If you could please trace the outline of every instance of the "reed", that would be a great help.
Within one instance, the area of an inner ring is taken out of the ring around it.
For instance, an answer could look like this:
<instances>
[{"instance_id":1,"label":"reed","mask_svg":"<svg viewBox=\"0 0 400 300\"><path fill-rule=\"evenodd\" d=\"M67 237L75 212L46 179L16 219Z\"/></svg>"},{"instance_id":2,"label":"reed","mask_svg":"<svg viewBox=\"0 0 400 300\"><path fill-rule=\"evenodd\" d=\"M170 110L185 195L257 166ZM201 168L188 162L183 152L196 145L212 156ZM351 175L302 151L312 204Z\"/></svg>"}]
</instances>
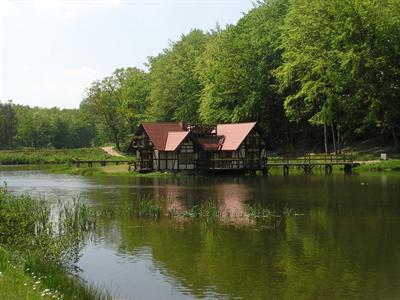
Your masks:
<instances>
[{"instance_id":1,"label":"reed","mask_svg":"<svg viewBox=\"0 0 400 300\"><path fill-rule=\"evenodd\" d=\"M60 204L56 209L59 213L55 221L50 212L50 206L42 199L36 199L27 195L17 196L10 194L4 186L0 191L0 243L4 253L19 264L6 276L33 277L37 285L31 288L34 292L38 289L45 290L55 297L67 299L108 299L112 297L106 292L89 286L76 276L71 276L83 245L85 234L89 232L95 228L95 214L86 206L76 200L69 204ZM25 270L25 275L21 275L21 269ZM35 295L27 298L35 300Z\"/></svg>"},{"instance_id":2,"label":"reed","mask_svg":"<svg viewBox=\"0 0 400 300\"><path fill-rule=\"evenodd\" d=\"M210 199L203 202L198 205L196 205L189 209L181 212L178 215L189 218L198 219L216 220L220 220L222 216L221 210L220 209L219 202L215 200Z\"/></svg>"}]
</instances>

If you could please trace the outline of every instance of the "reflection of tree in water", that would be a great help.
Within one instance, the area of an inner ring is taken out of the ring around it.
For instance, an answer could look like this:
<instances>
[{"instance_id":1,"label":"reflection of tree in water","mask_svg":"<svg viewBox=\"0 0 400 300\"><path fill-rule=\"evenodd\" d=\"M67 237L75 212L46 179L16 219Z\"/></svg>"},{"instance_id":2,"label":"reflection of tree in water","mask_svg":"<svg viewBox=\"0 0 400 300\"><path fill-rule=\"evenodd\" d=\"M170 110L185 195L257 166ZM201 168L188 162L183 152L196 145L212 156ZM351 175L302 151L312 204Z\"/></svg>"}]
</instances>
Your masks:
<instances>
[{"instance_id":1,"label":"reflection of tree in water","mask_svg":"<svg viewBox=\"0 0 400 300\"><path fill-rule=\"evenodd\" d=\"M231 297L242 297L248 299L283 298L392 298L400 294L400 267L398 230L400 223L398 216L399 206L395 200L395 190L380 201L374 201L374 195L380 195L381 186L370 184L368 191L354 186L354 179L343 178L340 185L314 178L298 179L269 179L268 188L261 187L257 184L214 181L205 188L201 182L193 189L181 182L165 184L153 185L147 190L160 196L172 195L179 206L187 208L212 194L224 202L227 207L240 211L244 202L265 201L262 203L288 203L301 208L304 216L288 219L281 228L271 231L257 231L247 226L225 226L205 227L200 223L175 223L167 219L156 222L144 220L105 220L99 223L99 229L111 228L118 231L120 238L117 250L126 257L133 256L141 249L151 249L153 259L164 275L175 279L195 296L204 297L210 289ZM123 192L118 192L120 197L132 197L132 191L128 188ZM104 230L106 241L116 232ZM253 188L264 194L255 196Z\"/></svg>"},{"instance_id":2,"label":"reflection of tree in water","mask_svg":"<svg viewBox=\"0 0 400 300\"><path fill-rule=\"evenodd\" d=\"M373 298L385 295L389 297L399 293L398 268L400 264L397 254L400 249L400 242L395 231L390 229L392 225L398 226L399 220L394 224L379 216L356 221L349 216L339 221L318 211L306 218L294 218L286 221L286 227L276 231L257 231L245 226L224 226L206 227L199 223L174 223L167 220L156 222L149 222L145 220L118 220L121 240L118 246L120 252L124 257L137 254L144 247L150 247L153 259L164 275L175 278L186 289L196 296L204 297L210 289L224 295L254 299L282 297L282 292L286 298L343 298L350 297ZM382 228L387 230L386 237L381 236Z\"/></svg>"}]
</instances>

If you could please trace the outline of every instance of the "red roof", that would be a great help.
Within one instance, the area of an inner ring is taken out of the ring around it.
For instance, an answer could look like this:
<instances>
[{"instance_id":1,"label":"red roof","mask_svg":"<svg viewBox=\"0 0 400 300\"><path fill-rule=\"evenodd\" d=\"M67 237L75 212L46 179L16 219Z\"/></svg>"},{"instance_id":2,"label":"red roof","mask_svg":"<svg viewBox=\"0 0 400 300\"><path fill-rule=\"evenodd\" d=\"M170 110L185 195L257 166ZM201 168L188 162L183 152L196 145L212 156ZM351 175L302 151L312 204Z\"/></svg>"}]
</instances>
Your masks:
<instances>
[{"instance_id":1,"label":"red roof","mask_svg":"<svg viewBox=\"0 0 400 300\"><path fill-rule=\"evenodd\" d=\"M184 130L179 122L159 122L155 123L141 123L144 129L150 138L157 150L166 151L172 151L170 150L166 150L167 142L168 138L168 134L172 132L183 132L187 133L187 130ZM175 144L171 142L172 145Z\"/></svg>"},{"instance_id":2,"label":"red roof","mask_svg":"<svg viewBox=\"0 0 400 300\"><path fill-rule=\"evenodd\" d=\"M221 124L217 125L217 132L216 132L218 136L223 136L224 140L222 146L220 150L225 151L233 151L238 149L241 144L255 126L257 122L251 122L249 123L227 124Z\"/></svg>"},{"instance_id":3,"label":"red roof","mask_svg":"<svg viewBox=\"0 0 400 300\"><path fill-rule=\"evenodd\" d=\"M195 137L197 141L205 151L234 151L238 149L241 144L255 126L257 122L249 122L251 123L221 124L217 125L215 135ZM149 136L156 149L162 151L175 151L187 136L188 136L189 132L185 126L178 122L161 122L157 123L142 123L143 128Z\"/></svg>"},{"instance_id":4,"label":"red roof","mask_svg":"<svg viewBox=\"0 0 400 300\"><path fill-rule=\"evenodd\" d=\"M189 133L189 131L182 131L180 132L169 132L168 135L165 148L164 151L175 151L187 136Z\"/></svg>"}]
</instances>

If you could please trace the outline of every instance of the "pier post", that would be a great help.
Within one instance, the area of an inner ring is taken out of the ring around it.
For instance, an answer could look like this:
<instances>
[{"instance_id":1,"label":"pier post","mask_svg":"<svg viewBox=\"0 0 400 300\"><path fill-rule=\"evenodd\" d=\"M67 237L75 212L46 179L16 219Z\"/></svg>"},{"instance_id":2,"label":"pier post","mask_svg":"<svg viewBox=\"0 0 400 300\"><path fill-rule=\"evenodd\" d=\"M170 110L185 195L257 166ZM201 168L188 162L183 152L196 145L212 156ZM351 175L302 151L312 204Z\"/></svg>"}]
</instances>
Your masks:
<instances>
[{"instance_id":1,"label":"pier post","mask_svg":"<svg viewBox=\"0 0 400 300\"><path fill-rule=\"evenodd\" d=\"M344 166L344 170L345 174L350 174L352 171L352 164L345 164Z\"/></svg>"},{"instance_id":2,"label":"pier post","mask_svg":"<svg viewBox=\"0 0 400 300\"><path fill-rule=\"evenodd\" d=\"M328 174L332 174L332 170L333 168L331 164L326 164L325 167L325 173Z\"/></svg>"},{"instance_id":3,"label":"pier post","mask_svg":"<svg viewBox=\"0 0 400 300\"><path fill-rule=\"evenodd\" d=\"M305 174L307 174L311 172L311 168L312 169L310 164L304 164L303 167Z\"/></svg>"},{"instance_id":4,"label":"pier post","mask_svg":"<svg viewBox=\"0 0 400 300\"><path fill-rule=\"evenodd\" d=\"M289 173L289 166L285 164L283 167L283 171L284 175L288 175Z\"/></svg>"}]
</instances>

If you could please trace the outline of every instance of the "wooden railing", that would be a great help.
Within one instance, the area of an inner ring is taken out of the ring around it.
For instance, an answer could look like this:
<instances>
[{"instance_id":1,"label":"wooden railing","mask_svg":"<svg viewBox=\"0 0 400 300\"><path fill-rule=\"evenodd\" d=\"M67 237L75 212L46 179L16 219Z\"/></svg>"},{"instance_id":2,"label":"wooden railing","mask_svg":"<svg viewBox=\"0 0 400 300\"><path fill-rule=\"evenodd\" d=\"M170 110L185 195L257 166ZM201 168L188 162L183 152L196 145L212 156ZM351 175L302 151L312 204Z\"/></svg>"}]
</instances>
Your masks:
<instances>
[{"instance_id":1,"label":"wooden railing","mask_svg":"<svg viewBox=\"0 0 400 300\"><path fill-rule=\"evenodd\" d=\"M149 171L153 169L153 160L149 159L143 159L139 160L133 161L129 163L129 170L142 171Z\"/></svg>"},{"instance_id":2,"label":"wooden railing","mask_svg":"<svg viewBox=\"0 0 400 300\"><path fill-rule=\"evenodd\" d=\"M268 164L324 164L328 164L335 165L333 164L353 163L353 156L352 151L351 153L333 154L322 155L318 154L310 154L300 157L291 157L287 156L279 157L268 157Z\"/></svg>"}]
</instances>

